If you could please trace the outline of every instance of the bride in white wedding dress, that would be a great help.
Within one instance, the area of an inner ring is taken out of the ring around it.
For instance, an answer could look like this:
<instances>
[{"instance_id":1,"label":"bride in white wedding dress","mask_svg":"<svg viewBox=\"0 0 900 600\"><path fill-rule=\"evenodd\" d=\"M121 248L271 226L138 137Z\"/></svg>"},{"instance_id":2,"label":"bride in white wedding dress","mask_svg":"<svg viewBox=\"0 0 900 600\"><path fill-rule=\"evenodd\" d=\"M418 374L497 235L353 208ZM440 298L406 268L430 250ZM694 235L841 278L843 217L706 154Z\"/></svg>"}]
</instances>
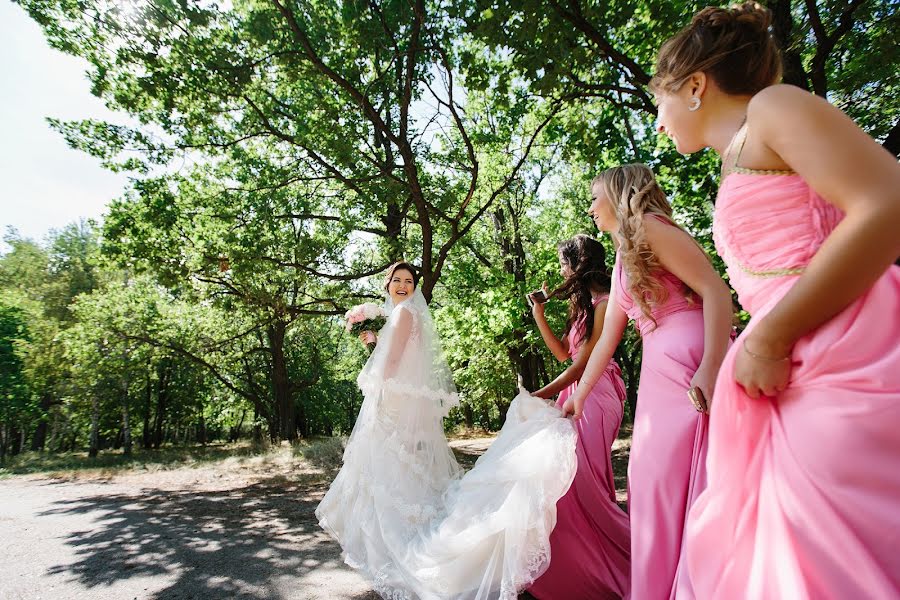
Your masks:
<instances>
[{"instance_id":1,"label":"bride in white wedding dress","mask_svg":"<svg viewBox=\"0 0 900 600\"><path fill-rule=\"evenodd\" d=\"M496 440L470 471L463 476L443 434L442 419L459 400L425 300L417 287L418 277L411 265L399 263L390 268L387 286L389 317L379 336L375 350L357 379L365 398L344 454L342 468L315 512L321 526L341 544L345 561L369 578L375 590L384 598L410 600L463 600L512 599L546 570L550 557L549 537L556 521L556 502L569 488L576 470L576 430L558 409L523 391L512 401L505 423Z\"/></svg>"}]
</instances>

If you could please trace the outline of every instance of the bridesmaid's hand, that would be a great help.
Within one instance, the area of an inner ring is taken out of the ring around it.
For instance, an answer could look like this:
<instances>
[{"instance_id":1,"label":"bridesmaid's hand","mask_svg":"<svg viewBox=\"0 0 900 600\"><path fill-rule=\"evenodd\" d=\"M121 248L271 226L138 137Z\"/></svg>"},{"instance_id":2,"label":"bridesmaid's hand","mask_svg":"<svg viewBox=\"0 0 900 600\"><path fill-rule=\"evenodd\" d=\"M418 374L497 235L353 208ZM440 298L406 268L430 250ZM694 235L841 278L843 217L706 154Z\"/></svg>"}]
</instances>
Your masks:
<instances>
[{"instance_id":1,"label":"bridesmaid's hand","mask_svg":"<svg viewBox=\"0 0 900 600\"><path fill-rule=\"evenodd\" d=\"M530 293L525 296L530 306L531 306L532 314L535 319L544 318L545 312L545 303L535 301L532 297L532 293ZM545 298L549 297L549 290L546 282L542 282L541 291L543 291Z\"/></svg>"},{"instance_id":2,"label":"bridesmaid's hand","mask_svg":"<svg viewBox=\"0 0 900 600\"><path fill-rule=\"evenodd\" d=\"M702 361L691 380L690 384L691 388L699 388L702 393L703 399L698 399L700 402L700 406L695 406L699 412L709 414L712 401L717 373L718 372L708 367Z\"/></svg>"},{"instance_id":3,"label":"bridesmaid's hand","mask_svg":"<svg viewBox=\"0 0 900 600\"><path fill-rule=\"evenodd\" d=\"M571 414L576 421L580 419L582 415L585 398L582 393L580 395L576 389L576 392L566 400L562 408L564 418Z\"/></svg>"},{"instance_id":4,"label":"bridesmaid's hand","mask_svg":"<svg viewBox=\"0 0 900 600\"><path fill-rule=\"evenodd\" d=\"M548 400L551 399L554 394L548 393L545 386L531 393L532 396Z\"/></svg>"},{"instance_id":5,"label":"bridesmaid's hand","mask_svg":"<svg viewBox=\"0 0 900 600\"><path fill-rule=\"evenodd\" d=\"M790 347L775 341L767 341L763 335L754 335L758 331L754 331L738 340L740 347L735 363L735 379L744 389L748 396L755 399L763 395L771 397L775 397L788 386L792 367Z\"/></svg>"}]
</instances>

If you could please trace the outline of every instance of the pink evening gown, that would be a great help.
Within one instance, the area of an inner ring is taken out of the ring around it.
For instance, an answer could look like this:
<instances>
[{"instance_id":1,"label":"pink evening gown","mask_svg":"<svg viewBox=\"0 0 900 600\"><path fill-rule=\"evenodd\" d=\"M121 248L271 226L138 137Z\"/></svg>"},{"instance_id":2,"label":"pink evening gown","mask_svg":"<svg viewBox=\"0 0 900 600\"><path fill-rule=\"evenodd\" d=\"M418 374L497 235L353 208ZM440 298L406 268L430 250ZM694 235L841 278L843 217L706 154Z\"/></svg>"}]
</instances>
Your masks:
<instances>
[{"instance_id":1,"label":"pink evening gown","mask_svg":"<svg viewBox=\"0 0 900 600\"><path fill-rule=\"evenodd\" d=\"M774 398L750 399L734 380L734 363L740 344L731 349L719 374L710 428L709 484L691 512L688 527L688 565L698 598L884 599L900 597L900 268L892 265L864 295L796 344L792 352L792 372L787 389ZM721 184L714 225L715 241L743 307L752 315L748 331L789 291L820 246L844 216L841 211L818 196L799 175L790 173L760 172L735 168Z\"/></svg>"},{"instance_id":2,"label":"pink evening gown","mask_svg":"<svg viewBox=\"0 0 900 600\"><path fill-rule=\"evenodd\" d=\"M618 287L617 301L641 332L643 345L641 373L629 467L629 508L632 535L631 598L635 600L661 600L693 597L684 559L684 529L689 508L705 485L705 465L708 418L694 408L687 394L691 380L702 359L704 348L704 322L702 300L696 296L686 297L686 285L672 273L662 270L656 275L668 291L668 298L659 306L650 307L657 325L644 315L628 290L627 277L617 259L614 274Z\"/></svg>"},{"instance_id":3,"label":"pink evening gown","mask_svg":"<svg viewBox=\"0 0 900 600\"><path fill-rule=\"evenodd\" d=\"M551 561L548 570L528 589L538 600L600 600L626 598L630 587L630 548L628 515L616 504L616 493L610 455L623 415L625 388L618 365L612 360L587 397L582 418L576 424L578 439L576 447L577 469L572 487L557 503L557 523L550 537ZM573 325L568 333L570 345L581 338L586 326L582 318ZM556 404L561 407L577 386L577 381L560 393ZM580 345L572 353L573 360L577 359ZM595 298L594 306L608 297Z\"/></svg>"}]
</instances>

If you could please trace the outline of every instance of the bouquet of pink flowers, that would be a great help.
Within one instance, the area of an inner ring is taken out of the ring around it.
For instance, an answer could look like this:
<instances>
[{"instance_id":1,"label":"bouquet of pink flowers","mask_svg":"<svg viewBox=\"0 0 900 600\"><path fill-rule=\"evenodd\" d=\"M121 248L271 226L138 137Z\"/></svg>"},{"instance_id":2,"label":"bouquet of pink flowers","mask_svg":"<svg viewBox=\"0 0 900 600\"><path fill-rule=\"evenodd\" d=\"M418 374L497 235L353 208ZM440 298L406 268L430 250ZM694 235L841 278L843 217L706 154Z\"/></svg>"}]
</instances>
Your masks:
<instances>
[{"instance_id":1,"label":"bouquet of pink flowers","mask_svg":"<svg viewBox=\"0 0 900 600\"><path fill-rule=\"evenodd\" d=\"M364 303L354 307L347 311L345 315L346 322L345 327L348 332L356 336L366 331L378 332L386 323L386 316L382 307L373 303ZM366 345L371 353L374 349L376 344L370 343Z\"/></svg>"}]
</instances>

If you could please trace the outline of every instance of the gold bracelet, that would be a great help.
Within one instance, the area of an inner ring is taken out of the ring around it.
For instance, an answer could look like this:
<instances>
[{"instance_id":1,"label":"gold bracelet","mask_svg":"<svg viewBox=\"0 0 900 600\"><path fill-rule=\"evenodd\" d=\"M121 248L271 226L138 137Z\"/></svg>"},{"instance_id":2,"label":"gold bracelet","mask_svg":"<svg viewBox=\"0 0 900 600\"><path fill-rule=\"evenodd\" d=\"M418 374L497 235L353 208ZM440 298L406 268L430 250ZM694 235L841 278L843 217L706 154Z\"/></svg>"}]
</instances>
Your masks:
<instances>
[{"instance_id":1,"label":"gold bracelet","mask_svg":"<svg viewBox=\"0 0 900 600\"><path fill-rule=\"evenodd\" d=\"M769 362L781 362L785 361L790 360L791 356L790 354L784 357L780 358L774 358L761 355L754 352L750 350L746 345L746 339L744 339L742 343L742 347L747 354L753 358Z\"/></svg>"}]
</instances>

